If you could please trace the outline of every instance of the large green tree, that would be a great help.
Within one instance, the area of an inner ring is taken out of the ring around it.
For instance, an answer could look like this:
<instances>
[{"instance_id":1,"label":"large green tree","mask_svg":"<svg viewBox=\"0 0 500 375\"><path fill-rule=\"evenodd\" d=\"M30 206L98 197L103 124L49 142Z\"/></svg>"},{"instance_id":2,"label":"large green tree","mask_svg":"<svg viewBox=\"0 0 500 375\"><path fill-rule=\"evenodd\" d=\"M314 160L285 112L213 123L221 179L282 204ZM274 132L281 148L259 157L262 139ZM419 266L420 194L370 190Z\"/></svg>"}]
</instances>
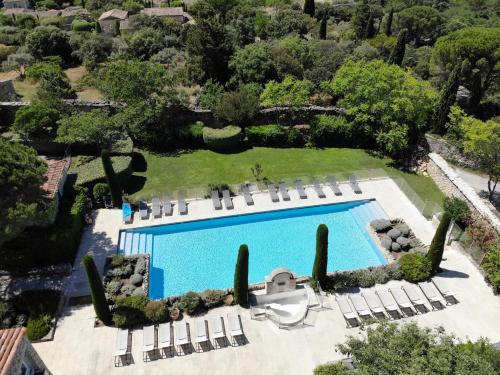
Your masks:
<instances>
[{"instance_id":1,"label":"large green tree","mask_svg":"<svg viewBox=\"0 0 500 375\"><path fill-rule=\"evenodd\" d=\"M416 140L426 126L432 111L433 105L437 95L428 82L418 80L410 73L395 65L390 65L380 60L376 60L368 63L361 61L356 62L348 61L340 68L334 78L329 82L328 86L334 96L339 98L338 104L346 108L347 116L352 120L355 127L369 139L374 139L381 150L393 155L406 151Z\"/></svg>"},{"instance_id":2,"label":"large green tree","mask_svg":"<svg viewBox=\"0 0 500 375\"><path fill-rule=\"evenodd\" d=\"M231 57L229 62L229 66L234 73L231 78L231 81L235 83L239 82L246 83L254 82L263 84L272 79L275 79L277 74L273 60L272 51L270 44L264 41L263 42L250 44L236 51Z\"/></svg>"},{"instance_id":3,"label":"large green tree","mask_svg":"<svg viewBox=\"0 0 500 375\"><path fill-rule=\"evenodd\" d=\"M30 105L22 107L16 111L14 124L13 125L13 129L20 134L23 139L29 139L35 137L52 137L55 135L57 127L57 122L60 117L60 113L57 109L42 102L35 102Z\"/></svg>"},{"instance_id":4,"label":"large green tree","mask_svg":"<svg viewBox=\"0 0 500 375\"><path fill-rule=\"evenodd\" d=\"M237 90L224 93L214 108L214 112L216 116L229 122L238 125L246 125L256 114L259 108L259 95L255 91L252 85L243 85Z\"/></svg>"},{"instance_id":5,"label":"large green tree","mask_svg":"<svg viewBox=\"0 0 500 375\"><path fill-rule=\"evenodd\" d=\"M41 198L41 192L40 188L45 179L44 174L46 170L46 163L37 157L35 150L31 148L18 143L9 142L0 137L0 211L3 213L0 216L0 245L4 242L16 236L26 227L36 223L39 211L39 207L38 203Z\"/></svg>"},{"instance_id":6,"label":"large green tree","mask_svg":"<svg viewBox=\"0 0 500 375\"><path fill-rule=\"evenodd\" d=\"M440 95L439 100L434 111L433 119L432 124L434 131L439 134L443 134L446 130L445 126L448 120L448 115L449 115L451 106L456 102L456 96L459 84L459 78L460 64L457 64L453 70L447 81L445 85L442 89Z\"/></svg>"},{"instance_id":7,"label":"large green tree","mask_svg":"<svg viewBox=\"0 0 500 375\"><path fill-rule=\"evenodd\" d=\"M249 253L247 245L244 244L240 246L238 254L234 277L234 296L235 302L242 306L246 306L248 302L248 283Z\"/></svg>"},{"instance_id":8,"label":"large green tree","mask_svg":"<svg viewBox=\"0 0 500 375\"><path fill-rule=\"evenodd\" d=\"M267 107L280 106L284 106L297 107L305 105L308 103L312 88L311 82L304 80L297 80L292 77L288 76L281 82L271 81L266 84L260 98L262 105Z\"/></svg>"},{"instance_id":9,"label":"large green tree","mask_svg":"<svg viewBox=\"0 0 500 375\"><path fill-rule=\"evenodd\" d=\"M101 278L94 261L92 257L87 255L82 258L82 263L86 272L88 282L93 304L94 308L97 318L105 324L110 324L112 319L112 315L110 311L109 306L105 294L103 284Z\"/></svg>"},{"instance_id":10,"label":"large green tree","mask_svg":"<svg viewBox=\"0 0 500 375\"><path fill-rule=\"evenodd\" d=\"M54 26L39 26L32 30L26 37L25 46L28 52L37 59L41 59L47 56L59 56L67 63L71 61L71 47L70 47L68 34L64 31Z\"/></svg>"},{"instance_id":11,"label":"large green tree","mask_svg":"<svg viewBox=\"0 0 500 375\"><path fill-rule=\"evenodd\" d=\"M406 47L406 39L407 31L406 29L399 31L398 37L396 43L393 48L389 57L388 62L390 64L394 64L400 66L401 66L404 58Z\"/></svg>"},{"instance_id":12,"label":"large green tree","mask_svg":"<svg viewBox=\"0 0 500 375\"><path fill-rule=\"evenodd\" d=\"M49 71L42 74L36 93L39 100L49 103L60 100L65 99L76 99L77 97L76 92L70 83L65 73L53 71Z\"/></svg>"},{"instance_id":13,"label":"large green tree","mask_svg":"<svg viewBox=\"0 0 500 375\"><path fill-rule=\"evenodd\" d=\"M356 5L355 11L351 20L351 24L357 38L362 39L366 38L366 31L370 14L370 6L367 0L359 0Z\"/></svg>"},{"instance_id":14,"label":"large green tree","mask_svg":"<svg viewBox=\"0 0 500 375\"><path fill-rule=\"evenodd\" d=\"M408 30L407 41L415 44L417 47L423 45L432 45L439 36L442 35L444 26L445 20L441 13L437 10L428 6L416 6L407 8L397 13L395 21L395 30L398 31L404 29Z\"/></svg>"}]
</instances>

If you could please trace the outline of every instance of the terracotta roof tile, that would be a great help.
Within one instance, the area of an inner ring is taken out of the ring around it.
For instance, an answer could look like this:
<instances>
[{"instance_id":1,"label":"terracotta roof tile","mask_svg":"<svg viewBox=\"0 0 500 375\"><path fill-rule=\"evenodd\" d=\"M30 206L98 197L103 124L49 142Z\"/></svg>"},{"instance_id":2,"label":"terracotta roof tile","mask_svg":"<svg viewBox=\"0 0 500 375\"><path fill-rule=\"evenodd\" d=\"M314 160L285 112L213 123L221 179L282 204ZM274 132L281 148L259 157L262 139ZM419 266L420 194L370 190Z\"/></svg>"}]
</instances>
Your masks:
<instances>
[{"instance_id":1,"label":"terracotta roof tile","mask_svg":"<svg viewBox=\"0 0 500 375\"><path fill-rule=\"evenodd\" d=\"M57 193L61 182L69 165L69 158L57 160L58 159L46 159L45 161L48 167L46 173L45 172L46 179L45 183L42 185L42 189L45 193L44 197L48 199L53 199Z\"/></svg>"},{"instance_id":2,"label":"terracotta roof tile","mask_svg":"<svg viewBox=\"0 0 500 375\"><path fill-rule=\"evenodd\" d=\"M12 362L25 334L26 328L24 327L19 327L17 328L12 328L8 329L0 330L0 375L8 375Z\"/></svg>"}]
</instances>

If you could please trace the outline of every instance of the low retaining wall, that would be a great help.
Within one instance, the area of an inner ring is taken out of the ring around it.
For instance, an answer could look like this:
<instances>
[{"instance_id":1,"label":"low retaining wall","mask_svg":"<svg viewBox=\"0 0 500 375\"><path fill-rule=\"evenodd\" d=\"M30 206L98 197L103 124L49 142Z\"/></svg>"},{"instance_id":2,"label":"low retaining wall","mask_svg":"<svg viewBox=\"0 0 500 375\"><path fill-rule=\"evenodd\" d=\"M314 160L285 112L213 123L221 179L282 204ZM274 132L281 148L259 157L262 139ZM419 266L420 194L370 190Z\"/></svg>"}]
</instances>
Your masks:
<instances>
[{"instance_id":1,"label":"low retaining wall","mask_svg":"<svg viewBox=\"0 0 500 375\"><path fill-rule=\"evenodd\" d=\"M457 197L467 202L472 210L476 210L484 217L500 232L500 221L496 216L487 206L470 186L459 177L443 158L443 157L435 153L429 153L429 162L427 166L427 172L447 197Z\"/></svg>"},{"instance_id":2,"label":"low retaining wall","mask_svg":"<svg viewBox=\"0 0 500 375\"><path fill-rule=\"evenodd\" d=\"M451 160L459 165L471 168L478 168L480 165L479 160L469 153L463 152L460 148L453 144L443 139L433 135L427 134L425 136L429 152L434 153L441 155L447 160Z\"/></svg>"}]
</instances>

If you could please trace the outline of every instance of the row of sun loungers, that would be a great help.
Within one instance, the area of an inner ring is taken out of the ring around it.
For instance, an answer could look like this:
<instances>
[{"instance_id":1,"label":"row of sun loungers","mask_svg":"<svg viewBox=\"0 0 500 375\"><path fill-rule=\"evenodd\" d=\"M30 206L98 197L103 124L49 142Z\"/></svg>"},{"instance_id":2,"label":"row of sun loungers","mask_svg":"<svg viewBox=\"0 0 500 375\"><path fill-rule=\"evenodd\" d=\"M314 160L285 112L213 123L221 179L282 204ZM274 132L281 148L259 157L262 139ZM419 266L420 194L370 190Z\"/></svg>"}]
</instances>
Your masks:
<instances>
[{"instance_id":1,"label":"row of sun loungers","mask_svg":"<svg viewBox=\"0 0 500 375\"><path fill-rule=\"evenodd\" d=\"M358 317L362 319L367 319L375 317L380 318L385 318L388 316L393 319L411 316L429 311L427 307L428 302L433 310L445 308L445 304L456 303L455 293L451 291L446 282L443 278L436 277L430 281L422 282L417 285L408 283L399 288L395 287L384 290L367 290L360 293L352 293L347 296L337 296L336 300L340 310L349 326L356 326L360 324Z\"/></svg>"},{"instance_id":2,"label":"row of sun loungers","mask_svg":"<svg viewBox=\"0 0 500 375\"><path fill-rule=\"evenodd\" d=\"M173 205L171 200L169 196L165 196L161 201L159 198L153 198L151 202L151 213L154 218L158 218L162 217L162 211L164 216L169 216L173 214ZM138 211L140 219L143 220L148 219L149 215L149 208L147 202L143 200L140 200L138 206ZM179 194L177 203L179 214L183 215L187 214L187 205L183 194ZM129 202L124 204L127 208L127 215L123 214L123 220L125 223L129 223L133 220L131 218L132 216Z\"/></svg>"},{"instance_id":3,"label":"row of sun loungers","mask_svg":"<svg viewBox=\"0 0 500 375\"><path fill-rule=\"evenodd\" d=\"M157 326L152 325L143 327L143 345L142 349L143 357L143 361L149 361L154 359L177 355L181 355L190 352L193 345L191 334L190 325L184 321L179 321L172 324L168 323L164 323ZM203 351L204 345L209 348L212 340L214 349L226 344L227 340L226 327L224 323L224 319L220 316L213 316L208 319L202 318L194 320L194 328L195 332L194 339L195 351ZM131 352L131 340L132 336L130 331L125 329L119 329L117 334L116 347L114 354L115 360L115 366L122 364L130 364L132 359ZM227 316L228 328L230 339L230 345L235 346L244 335L239 314L230 312Z\"/></svg>"}]
</instances>

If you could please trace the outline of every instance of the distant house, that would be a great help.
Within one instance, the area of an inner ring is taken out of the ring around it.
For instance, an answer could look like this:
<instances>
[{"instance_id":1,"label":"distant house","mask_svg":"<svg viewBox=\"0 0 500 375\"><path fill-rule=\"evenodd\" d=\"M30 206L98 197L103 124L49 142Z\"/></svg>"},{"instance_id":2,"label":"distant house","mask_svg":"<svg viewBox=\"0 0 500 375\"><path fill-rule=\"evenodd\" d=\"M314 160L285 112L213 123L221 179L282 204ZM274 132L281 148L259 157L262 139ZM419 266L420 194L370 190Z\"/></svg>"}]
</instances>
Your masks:
<instances>
[{"instance_id":1,"label":"distant house","mask_svg":"<svg viewBox=\"0 0 500 375\"><path fill-rule=\"evenodd\" d=\"M35 11L31 9L25 8L8 8L10 9L5 9L3 13L4 15L9 16L14 20L15 20L16 15L21 14L30 14L36 17Z\"/></svg>"},{"instance_id":2,"label":"distant house","mask_svg":"<svg viewBox=\"0 0 500 375\"><path fill-rule=\"evenodd\" d=\"M87 9L83 8L80 6L75 6L73 7L69 7L64 9L60 11L60 16L64 18L64 21L63 28L69 30L74 19L78 17L79 18L87 19L89 20L91 19L90 14Z\"/></svg>"},{"instance_id":3,"label":"distant house","mask_svg":"<svg viewBox=\"0 0 500 375\"><path fill-rule=\"evenodd\" d=\"M5 9L28 8L31 8L31 4L30 0L3 0L3 5Z\"/></svg>"},{"instance_id":4,"label":"distant house","mask_svg":"<svg viewBox=\"0 0 500 375\"><path fill-rule=\"evenodd\" d=\"M169 18L173 20L179 24L182 24L193 19L188 13L186 13L182 7L173 7L171 8L160 7L156 8L145 8L142 13L149 16L155 16L163 18Z\"/></svg>"},{"instance_id":5,"label":"distant house","mask_svg":"<svg viewBox=\"0 0 500 375\"><path fill-rule=\"evenodd\" d=\"M26 327L17 327L8 329L0 330L0 375L26 375L30 374L51 375L51 373L46 367L44 363L35 350L31 343L26 336Z\"/></svg>"},{"instance_id":6,"label":"distant house","mask_svg":"<svg viewBox=\"0 0 500 375\"><path fill-rule=\"evenodd\" d=\"M59 16L61 15L61 10L51 9L50 10L42 11L36 11L35 13L38 19L43 19L43 18Z\"/></svg>"},{"instance_id":7,"label":"distant house","mask_svg":"<svg viewBox=\"0 0 500 375\"><path fill-rule=\"evenodd\" d=\"M120 25L120 23L128 18L128 12L123 10L117 9L113 9L103 13L99 18L98 21L100 25L102 32L106 34L116 34L116 24Z\"/></svg>"}]
</instances>

